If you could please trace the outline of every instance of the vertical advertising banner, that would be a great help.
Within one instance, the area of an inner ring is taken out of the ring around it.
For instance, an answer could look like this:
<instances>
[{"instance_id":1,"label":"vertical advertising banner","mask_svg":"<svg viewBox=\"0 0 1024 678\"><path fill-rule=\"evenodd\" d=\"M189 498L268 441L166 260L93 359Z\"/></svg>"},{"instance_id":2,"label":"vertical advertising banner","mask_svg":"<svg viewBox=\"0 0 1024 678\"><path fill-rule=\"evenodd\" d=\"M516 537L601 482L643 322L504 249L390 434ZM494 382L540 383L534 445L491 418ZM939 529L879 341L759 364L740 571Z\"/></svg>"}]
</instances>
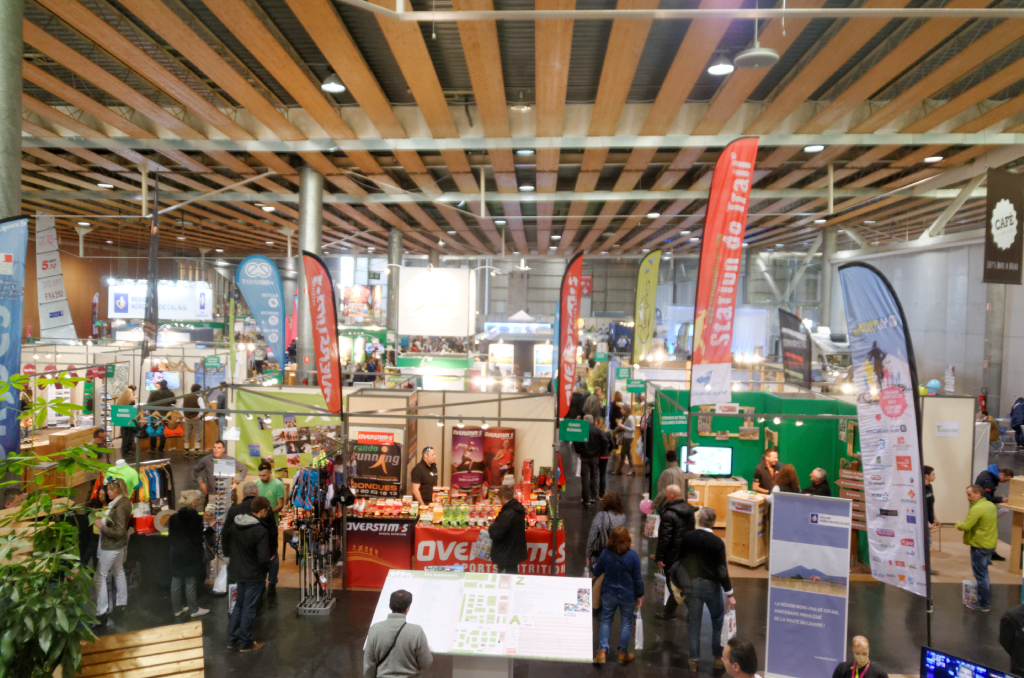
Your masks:
<instances>
[{"instance_id":1,"label":"vertical advertising banner","mask_svg":"<svg viewBox=\"0 0 1024 678\"><path fill-rule=\"evenodd\" d=\"M350 487L360 496L386 498L399 498L402 493L402 430L396 430L350 427L350 450L348 474L351 479Z\"/></svg>"},{"instance_id":2,"label":"vertical advertising banner","mask_svg":"<svg viewBox=\"0 0 1024 678\"><path fill-rule=\"evenodd\" d=\"M811 340L807 329L796 315L780 308L779 317L783 367L785 380L789 383L809 388L811 383Z\"/></svg>"},{"instance_id":3,"label":"vertical advertising banner","mask_svg":"<svg viewBox=\"0 0 1024 678\"><path fill-rule=\"evenodd\" d=\"M304 250L302 254L306 276L308 297L313 334L313 340L318 382L329 411L336 414L340 413L342 408L342 386L340 364L338 349L338 335L334 286L326 265L320 257Z\"/></svg>"},{"instance_id":4,"label":"vertical advertising banner","mask_svg":"<svg viewBox=\"0 0 1024 678\"><path fill-rule=\"evenodd\" d=\"M578 254L569 263L563 276L555 334L558 341L558 375L557 415L560 419L567 416L576 379L576 367L578 340L578 324L582 292L582 254Z\"/></svg>"},{"instance_id":5,"label":"vertical advertising banner","mask_svg":"<svg viewBox=\"0 0 1024 678\"><path fill-rule=\"evenodd\" d=\"M713 177L701 246L695 307L695 318L690 393L690 405L713 404L731 402L731 384L733 320L749 199L758 144L757 138L743 138L729 144L716 163Z\"/></svg>"},{"instance_id":6,"label":"vertical advertising banner","mask_svg":"<svg viewBox=\"0 0 1024 678\"><path fill-rule=\"evenodd\" d=\"M236 271L236 284L256 322L273 356L283 368L285 362L285 313L283 289L279 271L273 261L262 255L252 255L241 261Z\"/></svg>"},{"instance_id":7,"label":"vertical advertising banner","mask_svg":"<svg viewBox=\"0 0 1024 678\"><path fill-rule=\"evenodd\" d=\"M514 428L496 427L491 427L484 430L483 439L484 481L489 486L497 486L502 485L507 475L515 476L515 461L516 433Z\"/></svg>"},{"instance_id":8,"label":"vertical advertising banner","mask_svg":"<svg viewBox=\"0 0 1024 678\"><path fill-rule=\"evenodd\" d=\"M67 299L60 258L54 216L36 213L36 270L38 308L40 324L40 339L73 339L77 337Z\"/></svg>"},{"instance_id":9,"label":"vertical advertising banner","mask_svg":"<svg viewBox=\"0 0 1024 678\"><path fill-rule=\"evenodd\" d=\"M847 623L852 503L848 500L787 493L778 493L772 507L765 675L793 678L818 678L831 675L837 664L845 661Z\"/></svg>"},{"instance_id":10,"label":"vertical advertising banner","mask_svg":"<svg viewBox=\"0 0 1024 678\"><path fill-rule=\"evenodd\" d=\"M99 298L99 294L95 293L93 298L92 305L91 334L95 336L99 334L99 316L98 312Z\"/></svg>"},{"instance_id":11,"label":"vertical advertising banner","mask_svg":"<svg viewBox=\"0 0 1024 678\"><path fill-rule=\"evenodd\" d=\"M640 261L637 279L634 315L634 329L632 359L632 364L637 365L642 359L646 359L651 349L655 327L655 309L659 270L662 251L658 249L651 252Z\"/></svg>"},{"instance_id":12,"label":"vertical advertising banner","mask_svg":"<svg viewBox=\"0 0 1024 678\"><path fill-rule=\"evenodd\" d=\"M923 502L919 421L915 396L918 386L913 349L902 308L888 281L874 267L861 263L849 263L839 268L846 313L857 400L857 411L861 442L866 520L872 575L879 581L897 586L921 596L928 595L927 565L926 518Z\"/></svg>"},{"instance_id":13,"label":"vertical advertising banner","mask_svg":"<svg viewBox=\"0 0 1024 678\"><path fill-rule=\"evenodd\" d=\"M379 519L350 517L347 521L347 555L345 571L347 586L357 590L380 590L384 585L390 570L409 570L412 566L414 543L415 521L390 518Z\"/></svg>"},{"instance_id":14,"label":"vertical advertising banner","mask_svg":"<svg viewBox=\"0 0 1024 678\"><path fill-rule=\"evenodd\" d=\"M28 219L21 216L0 221L0 381L6 381L19 372L22 331L22 321L26 257L28 238ZM20 448L18 415L20 410L20 393L15 389L10 389L0 397L0 458L6 459L8 454Z\"/></svg>"},{"instance_id":15,"label":"vertical advertising banner","mask_svg":"<svg viewBox=\"0 0 1024 678\"><path fill-rule=\"evenodd\" d=\"M451 451L451 486L466 489L478 487L483 483L485 474L484 437L484 429L477 427L453 427L452 432Z\"/></svg>"},{"instance_id":16,"label":"vertical advertising banner","mask_svg":"<svg viewBox=\"0 0 1024 678\"><path fill-rule=\"evenodd\" d=\"M1021 220L1024 216L1024 175L1010 173L1003 170L989 169L987 177L987 201L983 277L984 283L1022 284L1022 261L1024 257L1024 238L1021 233Z\"/></svg>"}]
</instances>

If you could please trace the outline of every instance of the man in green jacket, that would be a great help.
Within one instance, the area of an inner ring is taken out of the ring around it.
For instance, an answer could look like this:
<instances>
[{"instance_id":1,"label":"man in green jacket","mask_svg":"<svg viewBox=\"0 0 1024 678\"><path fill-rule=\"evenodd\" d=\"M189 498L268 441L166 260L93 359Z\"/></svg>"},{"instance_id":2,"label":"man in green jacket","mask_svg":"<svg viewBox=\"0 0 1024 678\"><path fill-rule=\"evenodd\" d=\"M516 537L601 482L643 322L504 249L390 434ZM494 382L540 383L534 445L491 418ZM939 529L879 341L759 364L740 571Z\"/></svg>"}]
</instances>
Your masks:
<instances>
[{"instance_id":1,"label":"man in green jacket","mask_svg":"<svg viewBox=\"0 0 1024 678\"><path fill-rule=\"evenodd\" d=\"M988 612L990 608L990 588L988 568L998 540L996 523L997 513L995 505L983 497L983 488L977 484L966 487L966 495L971 507L964 521L956 524L956 528L964 532L964 543L970 546L972 570L977 582L977 605L968 607L983 612Z\"/></svg>"}]
</instances>

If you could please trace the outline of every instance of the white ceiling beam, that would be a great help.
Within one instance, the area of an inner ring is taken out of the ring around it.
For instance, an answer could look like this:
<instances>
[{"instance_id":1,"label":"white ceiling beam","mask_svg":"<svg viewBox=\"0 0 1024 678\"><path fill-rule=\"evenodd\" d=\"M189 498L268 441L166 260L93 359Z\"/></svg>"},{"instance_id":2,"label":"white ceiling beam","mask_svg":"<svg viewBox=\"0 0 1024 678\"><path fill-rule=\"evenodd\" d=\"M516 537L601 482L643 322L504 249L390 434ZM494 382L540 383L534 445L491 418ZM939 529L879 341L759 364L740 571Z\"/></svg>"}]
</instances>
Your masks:
<instances>
[{"instance_id":1,"label":"white ceiling beam","mask_svg":"<svg viewBox=\"0 0 1024 678\"><path fill-rule=\"evenodd\" d=\"M948 222L971 196L986 178L987 174L979 174L970 180L963 188L950 204L921 235L919 239L926 240L942 232L945 226Z\"/></svg>"}]
</instances>

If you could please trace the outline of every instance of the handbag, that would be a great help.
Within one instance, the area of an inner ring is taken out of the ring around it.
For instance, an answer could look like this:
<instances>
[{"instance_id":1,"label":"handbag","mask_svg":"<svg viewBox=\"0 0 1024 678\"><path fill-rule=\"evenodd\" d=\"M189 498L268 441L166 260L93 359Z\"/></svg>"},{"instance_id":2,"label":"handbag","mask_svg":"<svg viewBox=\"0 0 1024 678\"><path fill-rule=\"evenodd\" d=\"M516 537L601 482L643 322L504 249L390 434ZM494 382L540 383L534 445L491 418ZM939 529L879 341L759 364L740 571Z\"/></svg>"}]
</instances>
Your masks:
<instances>
[{"instance_id":1,"label":"handbag","mask_svg":"<svg viewBox=\"0 0 1024 678\"><path fill-rule=\"evenodd\" d=\"M597 610L601 609L601 601L602 585L604 577L603 573L593 581L592 590L593 609Z\"/></svg>"}]
</instances>

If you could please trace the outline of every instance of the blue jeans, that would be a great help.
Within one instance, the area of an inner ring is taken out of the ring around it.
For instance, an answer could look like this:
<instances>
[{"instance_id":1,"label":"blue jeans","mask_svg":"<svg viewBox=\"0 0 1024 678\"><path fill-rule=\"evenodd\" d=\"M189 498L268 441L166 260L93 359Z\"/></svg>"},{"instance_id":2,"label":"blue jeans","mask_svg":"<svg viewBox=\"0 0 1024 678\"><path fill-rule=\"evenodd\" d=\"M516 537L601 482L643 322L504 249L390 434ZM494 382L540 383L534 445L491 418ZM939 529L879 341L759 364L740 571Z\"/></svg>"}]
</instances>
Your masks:
<instances>
[{"instance_id":1,"label":"blue jeans","mask_svg":"<svg viewBox=\"0 0 1024 678\"><path fill-rule=\"evenodd\" d=\"M620 622L619 647L620 652L628 651L636 604L636 598L632 596L621 597L613 591L602 592L601 603L602 607L599 631L599 650L608 651L611 625L616 609L619 609Z\"/></svg>"},{"instance_id":2,"label":"blue jeans","mask_svg":"<svg viewBox=\"0 0 1024 678\"><path fill-rule=\"evenodd\" d=\"M278 576L280 564L280 557L275 553L270 562L268 576L268 585L275 586L278 582Z\"/></svg>"},{"instance_id":3,"label":"blue jeans","mask_svg":"<svg viewBox=\"0 0 1024 678\"><path fill-rule=\"evenodd\" d=\"M978 606L982 608L990 608L990 586L988 569L995 549L987 549L972 547L970 548L972 570L977 582L977 590Z\"/></svg>"},{"instance_id":4,"label":"blue jeans","mask_svg":"<svg viewBox=\"0 0 1024 678\"><path fill-rule=\"evenodd\" d=\"M725 612L722 587L716 583L700 578L692 580L692 592L686 599L689 621L689 660L697 660L700 655L700 640L703 610L706 604L712 621L712 654L714 658L721 658L723 654L723 648L721 642L721 636Z\"/></svg>"},{"instance_id":5,"label":"blue jeans","mask_svg":"<svg viewBox=\"0 0 1024 678\"><path fill-rule=\"evenodd\" d=\"M237 583L237 601L231 613L229 623L229 644L242 648L247 648L254 644L252 629L264 585L263 581L244 581Z\"/></svg>"}]
</instances>

